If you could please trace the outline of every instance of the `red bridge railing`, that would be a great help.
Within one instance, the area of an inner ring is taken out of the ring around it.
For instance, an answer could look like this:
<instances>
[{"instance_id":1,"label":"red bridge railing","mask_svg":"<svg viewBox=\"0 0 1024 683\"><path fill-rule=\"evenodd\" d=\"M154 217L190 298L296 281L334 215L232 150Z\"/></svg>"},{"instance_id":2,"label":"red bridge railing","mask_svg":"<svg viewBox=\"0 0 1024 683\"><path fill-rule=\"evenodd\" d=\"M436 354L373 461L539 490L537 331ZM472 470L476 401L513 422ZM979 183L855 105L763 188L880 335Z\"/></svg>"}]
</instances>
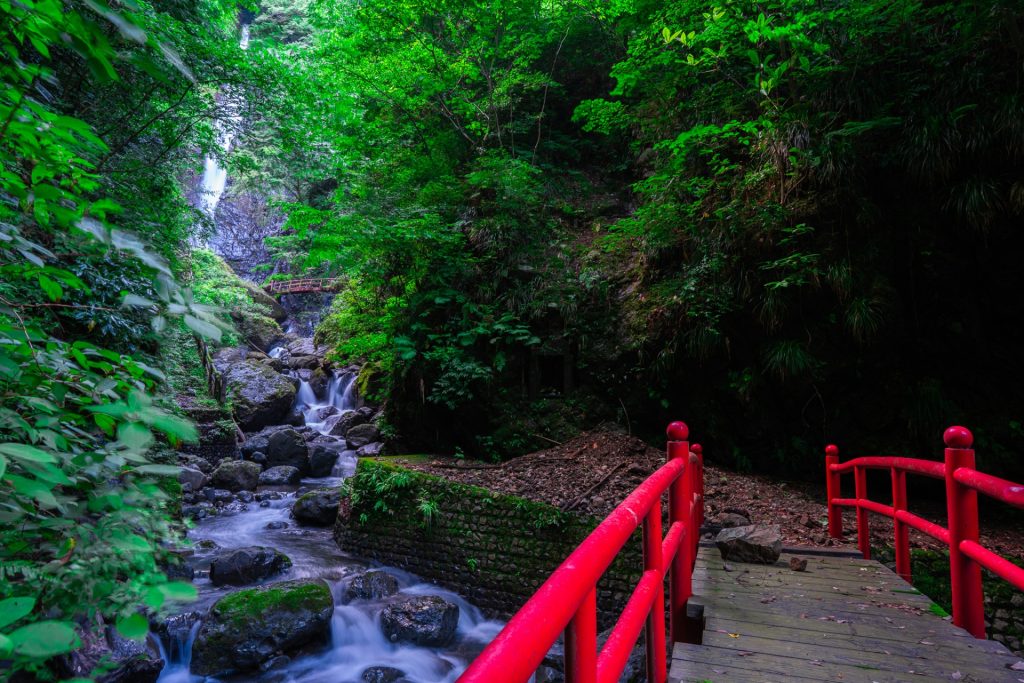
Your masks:
<instances>
[{"instance_id":1,"label":"red bridge railing","mask_svg":"<svg viewBox=\"0 0 1024 683\"><path fill-rule=\"evenodd\" d=\"M869 512L885 515L893 520L897 573L910 582L911 572L908 530L914 528L949 546L953 622L978 638L985 638L984 606L981 572L982 566L1024 591L1024 570L979 544L978 492L1016 507L1024 509L1024 486L976 470L972 433L964 427L952 426L944 432L945 452L943 462L901 457L860 457L840 464L838 448L834 445L826 446L826 467L829 533L834 538L842 537L841 507L855 507L859 549L865 558L870 557L870 539ZM907 472L945 481L947 505L947 527L943 527L908 511L906 480ZM868 469L889 469L892 483L891 506L868 499L866 474ZM841 475L851 472L854 476L855 498L842 498L840 492Z\"/></svg>"},{"instance_id":2,"label":"red bridge railing","mask_svg":"<svg viewBox=\"0 0 1024 683\"><path fill-rule=\"evenodd\" d=\"M673 642L684 641L687 602L692 593L691 578L703 515L703 462L700 445L689 446L687 425L674 421L668 428L667 463L648 478L613 511L556 570L460 677L457 683L518 683L527 681L543 661L561 633L565 633L565 682L570 683L617 683L642 630L646 633L647 680L651 683L665 683L667 676L664 585L666 574L669 578L669 628ZM597 649L597 582L638 526L643 525L643 574L600 653ZM669 532L662 537L661 496L669 491Z\"/></svg>"},{"instance_id":3,"label":"red bridge railing","mask_svg":"<svg viewBox=\"0 0 1024 683\"><path fill-rule=\"evenodd\" d=\"M304 293L328 291L332 291L338 288L342 282L340 278L300 278L302 279L281 280L277 280L269 282L264 285L264 289L273 294Z\"/></svg>"}]
</instances>

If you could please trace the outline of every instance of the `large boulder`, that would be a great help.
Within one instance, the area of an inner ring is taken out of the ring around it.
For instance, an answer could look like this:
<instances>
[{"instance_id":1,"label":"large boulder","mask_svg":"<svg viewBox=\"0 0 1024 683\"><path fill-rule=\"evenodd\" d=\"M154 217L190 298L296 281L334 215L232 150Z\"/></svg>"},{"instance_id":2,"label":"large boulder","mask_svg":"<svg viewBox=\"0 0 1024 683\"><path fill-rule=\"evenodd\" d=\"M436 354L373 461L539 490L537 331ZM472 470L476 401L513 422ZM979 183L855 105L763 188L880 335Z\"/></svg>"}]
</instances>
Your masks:
<instances>
[{"instance_id":1,"label":"large boulder","mask_svg":"<svg viewBox=\"0 0 1024 683\"><path fill-rule=\"evenodd\" d=\"M267 365L254 360L245 360L228 366L224 373L225 384L232 399L234 418L243 431L256 431L268 425L279 423L288 414L296 395L296 388L290 379L280 374Z\"/></svg>"},{"instance_id":2,"label":"large boulder","mask_svg":"<svg viewBox=\"0 0 1024 683\"><path fill-rule=\"evenodd\" d=\"M233 492L244 490L253 490L257 487L262 467L258 464L253 462L238 460L223 460L214 471L211 476L211 483L216 487Z\"/></svg>"},{"instance_id":3,"label":"large boulder","mask_svg":"<svg viewBox=\"0 0 1024 683\"><path fill-rule=\"evenodd\" d=\"M283 429L270 434L265 452L267 458L266 463L267 467L284 466L290 466L305 472L308 468L308 448L305 439L301 433L294 429Z\"/></svg>"},{"instance_id":4,"label":"large boulder","mask_svg":"<svg viewBox=\"0 0 1024 683\"><path fill-rule=\"evenodd\" d=\"M748 525L724 529L715 537L715 543L719 550L723 559L730 561L766 564L773 564L779 559L782 548L782 537L779 525Z\"/></svg>"},{"instance_id":5,"label":"large boulder","mask_svg":"<svg viewBox=\"0 0 1024 683\"><path fill-rule=\"evenodd\" d=\"M259 452L266 453L269 447L269 440L271 435L280 431L293 428L287 425L272 425L264 428L258 432L245 434L245 440L240 444L239 449L243 457L247 459L252 459L254 453Z\"/></svg>"},{"instance_id":6,"label":"large boulder","mask_svg":"<svg viewBox=\"0 0 1024 683\"><path fill-rule=\"evenodd\" d=\"M341 497L341 488L321 488L309 492L299 497L294 504L291 511L292 517L301 524L312 526L328 526L333 525L336 519Z\"/></svg>"},{"instance_id":7,"label":"large boulder","mask_svg":"<svg viewBox=\"0 0 1024 683\"><path fill-rule=\"evenodd\" d=\"M309 471L312 477L325 477L330 476L341 452L345 449L345 442L328 436L319 436L309 443Z\"/></svg>"},{"instance_id":8,"label":"large boulder","mask_svg":"<svg viewBox=\"0 0 1024 683\"><path fill-rule=\"evenodd\" d=\"M306 370L313 370L320 367L322 362L320 357L309 355L291 355L284 363L286 367L295 370L305 369Z\"/></svg>"},{"instance_id":9,"label":"large boulder","mask_svg":"<svg viewBox=\"0 0 1024 683\"><path fill-rule=\"evenodd\" d=\"M209 479L208 476L198 469L187 466L182 466L179 471L178 479L184 493L196 492L205 486Z\"/></svg>"},{"instance_id":10,"label":"large boulder","mask_svg":"<svg viewBox=\"0 0 1024 683\"><path fill-rule=\"evenodd\" d=\"M378 441L380 437L380 433L376 426L367 423L354 426L348 430L345 435L350 447L354 449L357 449L370 443Z\"/></svg>"},{"instance_id":11,"label":"large boulder","mask_svg":"<svg viewBox=\"0 0 1024 683\"><path fill-rule=\"evenodd\" d=\"M364 683L400 683L405 680L405 672L397 668L385 666L374 666L366 669L362 672L361 679Z\"/></svg>"},{"instance_id":12,"label":"large boulder","mask_svg":"<svg viewBox=\"0 0 1024 683\"><path fill-rule=\"evenodd\" d=\"M309 419L309 423L321 423L331 417L339 414L338 408L332 405L329 405L314 409L310 412Z\"/></svg>"},{"instance_id":13,"label":"large boulder","mask_svg":"<svg viewBox=\"0 0 1024 683\"><path fill-rule=\"evenodd\" d=\"M279 323L285 321L289 315L276 299L260 286L254 283L244 280L240 280L242 286L246 289L249 296L255 303L263 305L268 309L270 317Z\"/></svg>"},{"instance_id":14,"label":"large boulder","mask_svg":"<svg viewBox=\"0 0 1024 683\"><path fill-rule=\"evenodd\" d=\"M379 442L373 442L360 447L357 451L357 457L376 457L381 455L383 451L383 444Z\"/></svg>"},{"instance_id":15,"label":"large boulder","mask_svg":"<svg viewBox=\"0 0 1024 683\"><path fill-rule=\"evenodd\" d=\"M406 642L422 646L441 647L450 643L455 633L459 616L459 607L437 596L415 596L386 606L381 615L381 627L384 634L393 642Z\"/></svg>"},{"instance_id":16,"label":"large boulder","mask_svg":"<svg viewBox=\"0 0 1024 683\"><path fill-rule=\"evenodd\" d=\"M317 396L325 396L329 386L331 378L329 374L322 368L315 368L310 374L308 381L311 387Z\"/></svg>"},{"instance_id":17,"label":"large boulder","mask_svg":"<svg viewBox=\"0 0 1024 683\"><path fill-rule=\"evenodd\" d=\"M192 653L191 674L201 676L213 676L254 670L280 652L288 652L308 644L328 641L334 605L330 589L324 581L307 579L276 583L271 585L238 591L221 598L211 608L196 637Z\"/></svg>"},{"instance_id":18,"label":"large boulder","mask_svg":"<svg viewBox=\"0 0 1024 683\"><path fill-rule=\"evenodd\" d=\"M383 571L368 571L353 578L345 589L345 600L350 601L355 599L378 600L397 594L399 589L397 578Z\"/></svg>"},{"instance_id":19,"label":"large boulder","mask_svg":"<svg viewBox=\"0 0 1024 683\"><path fill-rule=\"evenodd\" d=\"M246 585L280 573L291 567L291 561L286 555L274 549L261 546L251 546L232 550L217 556L211 561L210 572L210 580L215 585Z\"/></svg>"},{"instance_id":20,"label":"large boulder","mask_svg":"<svg viewBox=\"0 0 1024 683\"><path fill-rule=\"evenodd\" d=\"M348 411L325 423L325 427L328 432L335 436L344 436L355 426L366 424L373 418L373 410L365 407L357 410Z\"/></svg>"},{"instance_id":21,"label":"large boulder","mask_svg":"<svg viewBox=\"0 0 1024 683\"><path fill-rule=\"evenodd\" d=\"M94 670L101 664L106 665L107 672L96 678L97 683L156 683L165 664L151 641L138 642L124 638L111 625L88 631L80 630L81 646L69 654L51 661L62 679L68 678L83 679L91 676ZM29 676L20 678L16 675L13 680L24 681L39 680Z\"/></svg>"},{"instance_id":22,"label":"large boulder","mask_svg":"<svg viewBox=\"0 0 1024 683\"><path fill-rule=\"evenodd\" d=\"M260 474L258 482L260 486L293 486L297 485L301 482L302 476L301 472L297 468L290 466L275 466L266 470Z\"/></svg>"}]
</instances>

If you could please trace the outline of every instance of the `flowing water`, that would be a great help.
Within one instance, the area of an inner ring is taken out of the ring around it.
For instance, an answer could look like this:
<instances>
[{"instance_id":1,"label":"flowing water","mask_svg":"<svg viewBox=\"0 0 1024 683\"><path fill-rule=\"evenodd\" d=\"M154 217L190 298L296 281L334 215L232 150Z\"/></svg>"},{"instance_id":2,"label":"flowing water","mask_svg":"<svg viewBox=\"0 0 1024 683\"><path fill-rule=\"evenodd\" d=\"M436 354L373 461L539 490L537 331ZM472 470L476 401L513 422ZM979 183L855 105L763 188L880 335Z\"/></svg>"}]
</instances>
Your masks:
<instances>
[{"instance_id":1,"label":"flowing water","mask_svg":"<svg viewBox=\"0 0 1024 683\"><path fill-rule=\"evenodd\" d=\"M458 595L395 568L380 567L343 553L333 540L330 529L299 527L289 514L298 493L313 488L338 485L355 471L356 452L341 449L331 477L305 480L297 490L259 491L252 503L231 502L221 514L201 519L188 535L196 550L189 563L195 568L199 600L188 608L203 615L216 600L239 588L214 586L209 580L209 562L216 555L234 548L259 545L276 548L291 558L291 569L262 583L301 578L320 578L331 584L336 606L332 620L330 644L319 651L297 656L285 666L264 673L251 672L221 679L206 679L189 673L192 646L202 622L183 620L168 632L158 644L166 665L159 679L160 683L197 683L201 681L259 681L269 683L362 683L362 673L369 667L388 666L405 671L406 680L416 683L449 683L455 680L471 659L498 633L503 623L485 619L479 610ZM381 631L380 612L389 600L342 602L347 582L372 566L386 571L397 578L401 595L438 595L459 606L460 614L456 636L450 646L440 649L390 642ZM329 433L339 415L360 408L355 371L335 371L321 397L308 381L300 381L295 407L301 410L308 426L323 434ZM216 224L215 215L227 184L227 170L219 159L229 151L241 118L238 103L229 93L224 96L225 105L234 113L216 124L221 155L206 156L200 189L199 208ZM240 48L248 48L249 26L241 26ZM288 321L288 331L312 333L293 320ZM286 357L287 349L278 346L268 353L273 358ZM220 253L216 232L209 245Z\"/></svg>"},{"instance_id":2,"label":"flowing water","mask_svg":"<svg viewBox=\"0 0 1024 683\"><path fill-rule=\"evenodd\" d=\"M277 548L292 560L292 568L266 582L303 578L321 578L331 585L336 604L331 626L331 644L318 652L297 657L285 666L263 673L251 672L222 680L276 683L361 683L363 670L376 666L389 666L402 670L412 683L449 683L455 680L477 653L497 634L503 623L485 619L480 611L458 595L395 568L377 566L341 552L328 529L297 526L289 515L298 491L258 491L257 499L245 505L235 502L226 508L234 511L202 519L188 535L197 550L191 559L201 597L189 609L204 613L216 600L238 588L213 586L207 575L211 557L230 549L255 545ZM390 642L381 632L380 612L389 600L373 601L359 600L343 605L344 588L353 576L371 567L383 569L397 578L401 595L438 595L459 606L460 614L456 637L450 647L432 648ZM339 415L357 409L359 401L355 389L356 372L335 371L321 397L308 382L301 382L295 405L310 417L323 408L333 407ZM207 679L189 674L192 644L200 624L173 630L159 646L166 665L159 679L161 683L197 683ZM352 450L341 451L331 477L304 480L299 490L338 485L355 471L356 455ZM321 433L328 431L331 424L325 422L308 424ZM272 349L270 356L279 357L285 353L283 349Z\"/></svg>"}]
</instances>

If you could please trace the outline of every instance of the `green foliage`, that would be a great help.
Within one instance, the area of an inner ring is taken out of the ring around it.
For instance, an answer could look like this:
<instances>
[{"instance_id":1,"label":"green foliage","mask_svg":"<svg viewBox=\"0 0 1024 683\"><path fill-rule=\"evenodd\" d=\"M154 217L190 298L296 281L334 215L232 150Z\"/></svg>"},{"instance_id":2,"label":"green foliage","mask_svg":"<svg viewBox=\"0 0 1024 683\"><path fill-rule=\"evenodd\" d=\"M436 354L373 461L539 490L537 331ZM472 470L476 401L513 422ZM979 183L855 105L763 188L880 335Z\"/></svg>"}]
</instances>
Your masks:
<instances>
[{"instance_id":1,"label":"green foliage","mask_svg":"<svg viewBox=\"0 0 1024 683\"><path fill-rule=\"evenodd\" d=\"M163 569L174 561L168 545L180 534L172 518L180 496L176 467L155 447L160 441L174 446L197 438L195 427L153 402L166 377L155 365L129 352L154 351L157 335L172 317L199 333L215 337L221 332L210 308L195 303L173 278L174 250L182 241L189 211L180 194L166 189L179 168L159 161L193 124L159 119L196 92L193 71L182 56L193 39L181 30L191 17L166 14L145 2L123 7L46 1L1 4L0 78L0 298L0 596L0 653L6 675L25 671L44 681L56 675L48 661L80 645L79 625L111 620L126 637L143 637L148 621L138 610L158 611L170 602L195 599L192 585L168 581ZM175 90L181 96L171 104L162 98Z\"/></svg>"}]
</instances>

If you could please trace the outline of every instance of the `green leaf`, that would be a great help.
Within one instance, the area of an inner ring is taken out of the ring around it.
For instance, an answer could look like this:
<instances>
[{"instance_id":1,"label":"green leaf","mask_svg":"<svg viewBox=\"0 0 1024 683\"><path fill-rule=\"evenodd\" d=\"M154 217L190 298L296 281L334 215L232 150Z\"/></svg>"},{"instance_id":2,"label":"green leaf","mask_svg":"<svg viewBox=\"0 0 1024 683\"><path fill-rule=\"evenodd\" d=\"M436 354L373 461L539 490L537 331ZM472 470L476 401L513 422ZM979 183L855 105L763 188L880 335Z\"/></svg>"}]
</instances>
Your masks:
<instances>
[{"instance_id":1,"label":"green leaf","mask_svg":"<svg viewBox=\"0 0 1024 683\"><path fill-rule=\"evenodd\" d=\"M35 597L17 597L6 599L0 602L0 628L4 628L14 622L31 613L36 601Z\"/></svg>"},{"instance_id":2,"label":"green leaf","mask_svg":"<svg viewBox=\"0 0 1024 683\"><path fill-rule=\"evenodd\" d=\"M198 595L197 588L191 583L180 581L173 581L157 587L167 600L186 602L197 600Z\"/></svg>"},{"instance_id":3,"label":"green leaf","mask_svg":"<svg viewBox=\"0 0 1024 683\"><path fill-rule=\"evenodd\" d=\"M152 432L142 424L137 422L132 422L119 425L117 431L118 441L128 449L135 452L142 452L149 448L152 444L154 440Z\"/></svg>"},{"instance_id":4,"label":"green leaf","mask_svg":"<svg viewBox=\"0 0 1024 683\"><path fill-rule=\"evenodd\" d=\"M153 464L148 464L133 469L132 471L139 474L148 474L162 476L172 476L176 477L180 474L181 470L180 466Z\"/></svg>"},{"instance_id":5,"label":"green leaf","mask_svg":"<svg viewBox=\"0 0 1024 683\"><path fill-rule=\"evenodd\" d=\"M21 656L38 659L43 659L68 652L80 646L80 641L72 626L69 622L56 621L42 621L19 628L10 635L10 640L13 646L13 653Z\"/></svg>"},{"instance_id":6,"label":"green leaf","mask_svg":"<svg viewBox=\"0 0 1024 683\"><path fill-rule=\"evenodd\" d=\"M186 314L184 317L184 321L187 326L196 333L219 342L221 336L221 330L213 324L190 315Z\"/></svg>"},{"instance_id":7,"label":"green leaf","mask_svg":"<svg viewBox=\"0 0 1024 683\"><path fill-rule=\"evenodd\" d=\"M63 290L60 285L50 278L42 274L38 274L38 280L40 285L51 301L59 301L63 294Z\"/></svg>"},{"instance_id":8,"label":"green leaf","mask_svg":"<svg viewBox=\"0 0 1024 683\"><path fill-rule=\"evenodd\" d=\"M2 478L7 468L7 460L0 454L0 478Z\"/></svg>"},{"instance_id":9,"label":"green leaf","mask_svg":"<svg viewBox=\"0 0 1024 683\"><path fill-rule=\"evenodd\" d=\"M149 625L147 619L141 614L136 613L124 618L118 619L116 623L116 628L119 633L126 638L137 640L143 639L149 631Z\"/></svg>"},{"instance_id":10,"label":"green leaf","mask_svg":"<svg viewBox=\"0 0 1024 683\"><path fill-rule=\"evenodd\" d=\"M0 454L5 454L20 460L44 463L57 463L56 458L51 454L38 448L26 444L14 443L2 443L0 446Z\"/></svg>"}]
</instances>

